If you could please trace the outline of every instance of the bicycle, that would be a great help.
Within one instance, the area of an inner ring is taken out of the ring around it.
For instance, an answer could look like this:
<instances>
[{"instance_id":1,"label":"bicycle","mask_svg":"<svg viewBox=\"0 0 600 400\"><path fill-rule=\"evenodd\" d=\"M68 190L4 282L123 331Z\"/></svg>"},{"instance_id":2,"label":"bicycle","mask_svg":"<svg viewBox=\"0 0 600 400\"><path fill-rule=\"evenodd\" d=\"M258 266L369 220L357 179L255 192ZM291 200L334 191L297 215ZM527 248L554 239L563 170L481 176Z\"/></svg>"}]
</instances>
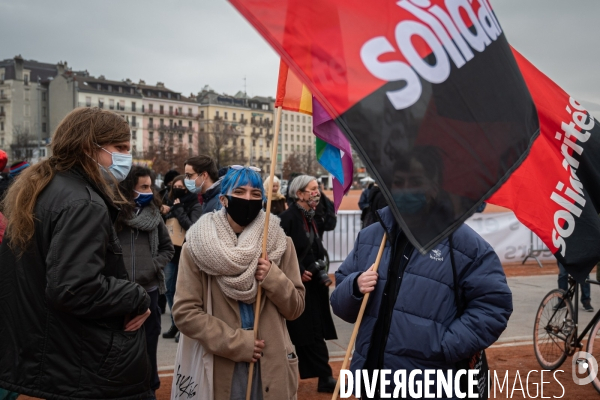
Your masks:
<instances>
[{"instance_id":1,"label":"bicycle","mask_svg":"<svg viewBox=\"0 0 600 400\"><path fill-rule=\"evenodd\" d=\"M600 319L600 310L598 310L590 322L578 337L578 307L579 295L578 286L574 278L569 275L569 287L567 291L560 289L555 289L546 294L539 307L536 315L533 334L535 355L541 367L548 370L554 370L561 366L568 356L572 356L577 351L583 349L583 340L586 334L590 332L585 350L599 360L600 360ZM595 389L600 393L600 376L597 375L592 382ZM599 281L589 280L585 281L592 284L600 285ZM574 309L572 299L574 299L575 308ZM577 360L578 363L584 360Z\"/></svg>"}]
</instances>

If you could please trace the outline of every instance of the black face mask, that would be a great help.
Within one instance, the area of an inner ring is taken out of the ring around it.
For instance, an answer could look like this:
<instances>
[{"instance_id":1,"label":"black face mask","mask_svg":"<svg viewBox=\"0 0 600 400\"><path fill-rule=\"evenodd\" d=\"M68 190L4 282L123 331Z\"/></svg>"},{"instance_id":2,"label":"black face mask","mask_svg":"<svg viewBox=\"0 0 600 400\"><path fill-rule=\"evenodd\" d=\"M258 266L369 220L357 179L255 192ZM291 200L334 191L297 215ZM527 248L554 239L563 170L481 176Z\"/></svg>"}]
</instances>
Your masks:
<instances>
[{"instance_id":1,"label":"black face mask","mask_svg":"<svg viewBox=\"0 0 600 400\"><path fill-rule=\"evenodd\" d=\"M226 208L228 214L230 215L234 222L243 227L247 226L254 220L261 210L263 203L262 199L252 200L247 200L242 198L231 196L227 196L228 200L228 205Z\"/></svg>"},{"instance_id":2,"label":"black face mask","mask_svg":"<svg viewBox=\"0 0 600 400\"><path fill-rule=\"evenodd\" d=\"M175 199L179 199L183 197L187 194L187 190L182 188L175 188L173 189L172 190L173 196Z\"/></svg>"}]
</instances>

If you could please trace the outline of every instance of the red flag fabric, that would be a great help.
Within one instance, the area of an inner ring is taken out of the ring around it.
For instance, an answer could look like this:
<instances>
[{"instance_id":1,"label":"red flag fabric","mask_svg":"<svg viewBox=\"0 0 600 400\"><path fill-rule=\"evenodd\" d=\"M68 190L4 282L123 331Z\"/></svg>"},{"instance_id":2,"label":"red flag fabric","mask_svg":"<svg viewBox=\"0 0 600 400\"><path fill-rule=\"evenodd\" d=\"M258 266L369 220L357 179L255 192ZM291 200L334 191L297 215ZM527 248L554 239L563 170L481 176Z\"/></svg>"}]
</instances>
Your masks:
<instances>
[{"instance_id":1,"label":"red flag fabric","mask_svg":"<svg viewBox=\"0 0 600 400\"><path fill-rule=\"evenodd\" d=\"M447 0L372 2L357 0L229 0L277 51L283 60L320 102L348 138L379 185L398 223L416 248L423 252L429 251L473 213L481 202L497 189L522 162L539 131L537 115L534 104L498 21L487 0Z\"/></svg>"},{"instance_id":2,"label":"red flag fabric","mask_svg":"<svg viewBox=\"0 0 600 400\"><path fill-rule=\"evenodd\" d=\"M572 275L583 280L600 258L600 219L597 214L600 204L600 163L597 158L600 153L600 128L598 122L576 101L520 54L513 49L519 67L535 103L540 123L540 135L532 145L529 156L500 189L489 198L487 202L510 208L521 222L535 232Z\"/></svg>"}]
</instances>

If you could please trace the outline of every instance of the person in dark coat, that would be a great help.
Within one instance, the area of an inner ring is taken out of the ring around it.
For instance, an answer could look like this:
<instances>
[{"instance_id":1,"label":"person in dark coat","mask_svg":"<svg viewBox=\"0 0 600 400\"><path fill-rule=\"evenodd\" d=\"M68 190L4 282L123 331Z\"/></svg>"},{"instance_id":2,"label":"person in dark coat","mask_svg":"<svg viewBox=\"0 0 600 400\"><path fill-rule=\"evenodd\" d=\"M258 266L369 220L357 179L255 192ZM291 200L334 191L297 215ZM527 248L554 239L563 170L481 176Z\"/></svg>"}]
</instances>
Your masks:
<instances>
[{"instance_id":1,"label":"person in dark coat","mask_svg":"<svg viewBox=\"0 0 600 400\"><path fill-rule=\"evenodd\" d=\"M337 381L332 376L332 370L328 363L329 356L325 340L338 339L329 306L329 291L327 283L331 284L326 269L319 274L315 268L319 259L324 266L325 252L314 219L314 211L319 200L319 193L316 178L302 174L294 179L288 190L288 195L296 201L290 207L280 215L281 225L286 233L292 240L296 249L302 280L306 288L305 303L305 309L302 315L294 321L287 321L291 339L296 348L299 361L299 368L301 380L315 377L319 378L317 390L321 392L333 392Z\"/></svg>"},{"instance_id":2,"label":"person in dark coat","mask_svg":"<svg viewBox=\"0 0 600 400\"><path fill-rule=\"evenodd\" d=\"M375 185L371 187L369 193L368 202L369 206L364 210L366 210L365 217L363 221L363 229L374 223L378 222L378 216L377 212L381 209L387 207L388 205L381 190L379 186Z\"/></svg>"},{"instance_id":3,"label":"person in dark coat","mask_svg":"<svg viewBox=\"0 0 600 400\"><path fill-rule=\"evenodd\" d=\"M151 365L151 389L156 392L160 386L160 381L157 368L157 351L158 341L161 331L161 311L158 303L160 294L165 294L165 278L163 269L175 252L168 232L159 211L160 205L160 200L154 197L153 187L154 183L152 172L146 167L134 166L125 180L119 184L120 191L130 202L122 205L122 209L117 224L117 233L123 249L123 255L125 264L130 280L139 284L145 289L151 300L150 309L152 313L144 323L147 350Z\"/></svg>"},{"instance_id":4,"label":"person in dark coat","mask_svg":"<svg viewBox=\"0 0 600 400\"><path fill-rule=\"evenodd\" d=\"M52 142L52 156L24 170L11 186L4 200L3 210L8 220L7 232L0 248L0 381L0 388L38 398L63 400L72 399L115 399L128 400L152 398L149 376L150 371L143 324L150 314L150 298L142 286L129 280L123 261L122 250L114 225L119 210L115 205L115 199L125 200L114 188L127 174L131 168L130 141L130 127L122 117L112 112L95 108L78 108L69 113L56 129Z\"/></svg>"},{"instance_id":5,"label":"person in dark coat","mask_svg":"<svg viewBox=\"0 0 600 400\"><path fill-rule=\"evenodd\" d=\"M279 215L284 212L287 208L287 204L285 196L281 194L280 187L280 179L274 176L272 187L272 193L271 210L270 210L273 215ZM264 190L266 191L269 189L270 177L267 177L263 183Z\"/></svg>"},{"instance_id":6,"label":"person in dark coat","mask_svg":"<svg viewBox=\"0 0 600 400\"><path fill-rule=\"evenodd\" d=\"M190 192L195 193L201 198L203 214L211 212L220 209L219 197L221 190L221 181L216 163L211 157L204 155L192 157L185 161L185 186Z\"/></svg>"},{"instance_id":7,"label":"person in dark coat","mask_svg":"<svg viewBox=\"0 0 600 400\"><path fill-rule=\"evenodd\" d=\"M173 179L169 200L173 204L168 213L164 215L165 221L172 218L176 218L183 229L187 231L202 215L202 206L199 204L197 195L188 191L184 183L185 178L183 174ZM174 246L175 251L173 257L165 267L166 295L169 307L172 311L178 273L178 267L182 246ZM162 336L166 339L171 339L176 337L178 330L171 315L172 324L168 331L164 332Z\"/></svg>"}]
</instances>

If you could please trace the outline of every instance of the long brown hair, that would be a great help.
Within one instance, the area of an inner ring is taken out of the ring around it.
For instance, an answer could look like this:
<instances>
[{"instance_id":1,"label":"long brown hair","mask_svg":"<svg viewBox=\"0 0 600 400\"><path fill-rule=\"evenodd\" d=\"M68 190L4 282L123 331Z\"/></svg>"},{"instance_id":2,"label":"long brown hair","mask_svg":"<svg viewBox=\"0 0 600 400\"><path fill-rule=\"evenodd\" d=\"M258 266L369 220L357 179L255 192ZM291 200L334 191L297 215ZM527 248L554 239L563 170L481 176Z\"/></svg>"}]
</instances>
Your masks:
<instances>
[{"instance_id":1,"label":"long brown hair","mask_svg":"<svg viewBox=\"0 0 600 400\"><path fill-rule=\"evenodd\" d=\"M51 147L53 155L48 159L40 162L24 170L12 183L3 201L1 208L8 220L7 231L11 248L20 249L22 253L34 234L34 208L39 195L54 177L56 173L70 170L78 166L89 180L95 183L107 198L114 202L122 197L118 192L114 192L101 174L97 158L97 150L99 146L128 141L130 140L130 127L124 119L115 113L97 108L77 108L69 113L58 126L53 136Z\"/></svg>"}]
</instances>

